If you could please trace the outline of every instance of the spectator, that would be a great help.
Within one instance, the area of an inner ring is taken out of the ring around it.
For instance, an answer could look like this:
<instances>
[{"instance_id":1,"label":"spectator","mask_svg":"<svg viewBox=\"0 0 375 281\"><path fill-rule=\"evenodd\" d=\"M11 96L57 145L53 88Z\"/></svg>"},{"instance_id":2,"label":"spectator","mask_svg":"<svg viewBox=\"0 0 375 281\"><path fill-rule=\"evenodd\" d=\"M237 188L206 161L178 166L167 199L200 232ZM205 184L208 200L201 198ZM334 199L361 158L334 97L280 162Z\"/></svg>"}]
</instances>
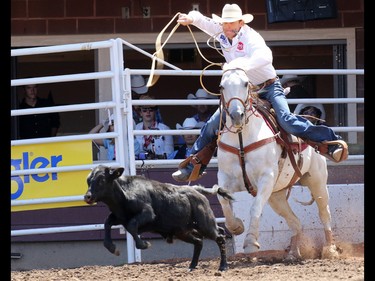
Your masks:
<instances>
[{"instance_id":1,"label":"spectator","mask_svg":"<svg viewBox=\"0 0 375 281\"><path fill-rule=\"evenodd\" d=\"M213 113L212 108L214 107L210 105L191 105L196 109L197 113L196 114L192 116L197 122L205 122L210 118ZM201 88L196 91L195 95L190 93L187 97L190 100L215 99L218 97L216 95L212 95L208 93L203 89Z\"/></svg>"},{"instance_id":2,"label":"spectator","mask_svg":"<svg viewBox=\"0 0 375 281\"><path fill-rule=\"evenodd\" d=\"M176 150L167 158L172 159L183 159L187 158L191 153L190 152L194 143L198 137L198 135L190 134L188 133L184 135L183 134L184 144L179 147L180 148ZM176 125L176 129L181 130L186 130L199 129L203 127L204 123L205 122L197 122L193 117L191 118L186 118L184 121L182 127L181 125L177 123Z\"/></svg>"},{"instance_id":3,"label":"spectator","mask_svg":"<svg viewBox=\"0 0 375 281\"><path fill-rule=\"evenodd\" d=\"M139 99L141 95L146 94L148 91L144 77L140 75L131 75L131 83L132 99L134 100ZM133 106L133 119L137 125L139 123L143 120L142 119L139 110L140 109Z\"/></svg>"},{"instance_id":4,"label":"spectator","mask_svg":"<svg viewBox=\"0 0 375 281\"><path fill-rule=\"evenodd\" d=\"M316 125L320 125L325 124L325 112L324 108L322 104L299 104L297 105L290 105L291 112L294 108L294 114L300 115L304 117ZM304 76L290 75L286 74L280 79L280 83L281 83L283 87L287 89L288 98L313 98L304 87L302 83L306 77Z\"/></svg>"},{"instance_id":5,"label":"spectator","mask_svg":"<svg viewBox=\"0 0 375 281\"><path fill-rule=\"evenodd\" d=\"M318 125L325 124L325 112L324 108L322 104L298 104L295 109L294 114L300 115L311 121L313 124Z\"/></svg>"},{"instance_id":6,"label":"spectator","mask_svg":"<svg viewBox=\"0 0 375 281\"><path fill-rule=\"evenodd\" d=\"M114 160L116 159L115 148L115 139L113 138L108 138L106 139L93 139L94 144L98 146L102 146L106 149L107 155L107 160ZM89 131L89 134L92 134L102 132L100 131L107 132L113 132L114 130L114 117L113 113L110 117L106 119L101 123L97 125ZM134 142L134 146L135 154L139 154L140 148L139 144L135 139Z\"/></svg>"},{"instance_id":7,"label":"spectator","mask_svg":"<svg viewBox=\"0 0 375 281\"><path fill-rule=\"evenodd\" d=\"M287 90L287 97L290 98L294 99L301 98L313 98L302 84L306 77L304 76L291 75L285 74L280 80L281 85L282 84L283 88L290 88L288 89ZM295 104L291 104L289 105L290 111L292 111L292 113L296 106Z\"/></svg>"},{"instance_id":8,"label":"spectator","mask_svg":"<svg viewBox=\"0 0 375 281\"><path fill-rule=\"evenodd\" d=\"M148 96L144 95L148 92L148 87L146 86L146 82L142 75L131 75L131 80L132 98L133 100L146 98L146 100ZM142 118L140 112L140 108L138 107L134 107L133 105L133 120L134 120L136 124L142 122ZM157 122L163 123L163 121L159 110L157 110L156 114L156 118Z\"/></svg>"},{"instance_id":9,"label":"spectator","mask_svg":"<svg viewBox=\"0 0 375 281\"><path fill-rule=\"evenodd\" d=\"M154 135L139 135L135 137L140 146L141 151L140 152L147 155L146 159L166 159L168 155L174 151L174 146L173 137L170 135L164 135L160 136ZM156 106L145 105L140 107L140 113L143 121L137 124L135 128L137 130L169 130L170 128L166 125L156 120L156 115L159 110L160 109ZM142 96L142 99L153 99L152 97L148 96Z\"/></svg>"},{"instance_id":10,"label":"spectator","mask_svg":"<svg viewBox=\"0 0 375 281\"><path fill-rule=\"evenodd\" d=\"M60 126L60 117L59 113L47 113L43 114L34 114L24 115L19 117L20 139L40 138L45 137L53 137L57 135L58 130ZM19 109L25 109L47 107L54 106L54 104L51 93L49 94L48 98L42 98L38 97L38 85L31 84L29 85L24 85L24 97L19 105Z\"/></svg>"},{"instance_id":11,"label":"spectator","mask_svg":"<svg viewBox=\"0 0 375 281\"><path fill-rule=\"evenodd\" d=\"M215 108L214 106L210 105L192 105L192 107L196 109L196 114L190 117L195 118L196 122L204 122L204 123L210 118L213 113L213 108ZM188 100L198 100L211 99L215 99L218 97L217 96L209 94L208 92L203 89L201 88L197 90L195 94L190 93L187 97ZM179 135L175 137L175 144L179 146L183 145L185 142L183 136Z\"/></svg>"}]
</instances>

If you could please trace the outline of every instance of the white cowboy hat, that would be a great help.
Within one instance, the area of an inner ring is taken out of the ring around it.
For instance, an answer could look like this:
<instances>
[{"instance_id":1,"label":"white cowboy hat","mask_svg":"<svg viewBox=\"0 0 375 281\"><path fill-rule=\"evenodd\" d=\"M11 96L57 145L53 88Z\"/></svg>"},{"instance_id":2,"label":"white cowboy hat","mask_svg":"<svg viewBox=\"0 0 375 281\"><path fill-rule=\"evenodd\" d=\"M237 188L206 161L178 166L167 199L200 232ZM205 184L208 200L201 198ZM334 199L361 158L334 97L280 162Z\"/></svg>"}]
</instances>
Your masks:
<instances>
[{"instance_id":1,"label":"white cowboy hat","mask_svg":"<svg viewBox=\"0 0 375 281\"><path fill-rule=\"evenodd\" d=\"M215 22L219 23L230 22L234 22L239 20L243 20L246 24L247 23L251 22L254 18L252 14L242 14L242 11L240 7L236 4L225 4L225 5L222 10L222 17L220 17L214 14L212 14L212 18Z\"/></svg>"},{"instance_id":2,"label":"white cowboy hat","mask_svg":"<svg viewBox=\"0 0 375 281\"><path fill-rule=\"evenodd\" d=\"M284 74L280 80L280 82L282 85L290 81L296 81L301 82L307 77L305 76L300 76L288 74Z\"/></svg>"},{"instance_id":3,"label":"white cowboy hat","mask_svg":"<svg viewBox=\"0 0 375 281\"><path fill-rule=\"evenodd\" d=\"M322 104L298 104L295 109L294 112L294 114L301 114L301 112L304 108L309 107L311 106L316 108L320 110L321 112L321 116L318 118L325 120L326 114L324 108Z\"/></svg>"},{"instance_id":4,"label":"white cowboy hat","mask_svg":"<svg viewBox=\"0 0 375 281\"><path fill-rule=\"evenodd\" d=\"M187 99L215 99L218 97L216 96L208 93L203 89L201 88L196 91L195 95L191 93L187 96Z\"/></svg>"},{"instance_id":5,"label":"white cowboy hat","mask_svg":"<svg viewBox=\"0 0 375 281\"><path fill-rule=\"evenodd\" d=\"M144 94L148 92L148 88L146 85L145 79L140 75L131 75L131 90L138 94Z\"/></svg>"},{"instance_id":6,"label":"white cowboy hat","mask_svg":"<svg viewBox=\"0 0 375 281\"><path fill-rule=\"evenodd\" d=\"M181 129L185 130L194 129L202 128L205 123L203 122L198 122L194 119L196 118L190 117L192 118L186 118L184 121L182 127L178 122L176 125L176 129L180 130Z\"/></svg>"}]
</instances>

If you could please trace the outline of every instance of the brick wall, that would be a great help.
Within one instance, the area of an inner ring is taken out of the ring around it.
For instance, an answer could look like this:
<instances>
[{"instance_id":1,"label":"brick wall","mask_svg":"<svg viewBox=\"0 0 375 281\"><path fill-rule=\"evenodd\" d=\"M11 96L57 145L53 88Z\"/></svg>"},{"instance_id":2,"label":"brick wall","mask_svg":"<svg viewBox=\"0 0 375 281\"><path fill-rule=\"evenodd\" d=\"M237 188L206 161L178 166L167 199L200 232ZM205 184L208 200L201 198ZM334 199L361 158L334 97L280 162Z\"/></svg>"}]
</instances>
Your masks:
<instances>
[{"instance_id":1,"label":"brick wall","mask_svg":"<svg viewBox=\"0 0 375 281\"><path fill-rule=\"evenodd\" d=\"M228 0L186 1L160 0L156 1L147 0L143 1L136 0L29 0L11 0L11 36L37 35L101 34L132 33L159 33L177 12L187 12L192 9L192 4L199 4L199 9L203 14L210 15L214 13L220 15L222 8ZM314 20L301 22L291 22L267 23L266 1L243 1L232 1L241 6L243 13L252 13L255 17L251 25L257 30L276 30L318 28L336 28L353 27L357 28L357 68L364 68L364 0L336 0L337 12L337 17L333 19ZM150 18L144 18L142 12L142 6L150 7ZM122 18L122 10L125 7L129 8L129 18Z\"/></svg>"},{"instance_id":2,"label":"brick wall","mask_svg":"<svg viewBox=\"0 0 375 281\"><path fill-rule=\"evenodd\" d=\"M227 1L218 0L198 1L183 1L161 0L156 1L122 0L33 0L11 0L11 35L55 35L78 34L125 33L158 32L166 25L177 12L187 12L192 9L192 4L199 4L199 10L203 13L209 15L215 13L220 15L222 7ZM337 18L333 19L316 20L300 22L288 22L267 24L266 1L234 1L242 7L244 13L251 13L256 17L251 25L258 30L272 30L314 28L326 28L357 27L363 30L364 22L364 0L336 0L337 10ZM144 18L142 12L142 6L150 7L150 18ZM122 7L129 7L129 18L122 19Z\"/></svg>"}]
</instances>

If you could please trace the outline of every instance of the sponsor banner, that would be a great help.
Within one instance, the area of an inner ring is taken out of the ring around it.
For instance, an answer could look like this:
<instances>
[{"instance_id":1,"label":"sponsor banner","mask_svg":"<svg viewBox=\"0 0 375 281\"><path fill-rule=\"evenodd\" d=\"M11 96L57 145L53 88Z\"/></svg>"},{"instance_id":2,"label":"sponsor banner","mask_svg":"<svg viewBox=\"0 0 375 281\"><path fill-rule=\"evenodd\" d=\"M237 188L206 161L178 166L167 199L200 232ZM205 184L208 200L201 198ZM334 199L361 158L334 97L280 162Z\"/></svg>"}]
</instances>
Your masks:
<instances>
[{"instance_id":1,"label":"sponsor banner","mask_svg":"<svg viewBox=\"0 0 375 281\"><path fill-rule=\"evenodd\" d=\"M36 204L17 206L12 206L11 211L18 211L44 209L87 205L83 200L83 196L87 190L87 185L86 180L89 170L78 171L58 172L36 174L20 175L11 177L11 200L16 200L39 199L70 196L82 196L82 201L51 203ZM36 144L19 146L12 147L11 154L11 171L18 170L48 168L92 164L92 143L90 139L70 142Z\"/></svg>"}]
</instances>

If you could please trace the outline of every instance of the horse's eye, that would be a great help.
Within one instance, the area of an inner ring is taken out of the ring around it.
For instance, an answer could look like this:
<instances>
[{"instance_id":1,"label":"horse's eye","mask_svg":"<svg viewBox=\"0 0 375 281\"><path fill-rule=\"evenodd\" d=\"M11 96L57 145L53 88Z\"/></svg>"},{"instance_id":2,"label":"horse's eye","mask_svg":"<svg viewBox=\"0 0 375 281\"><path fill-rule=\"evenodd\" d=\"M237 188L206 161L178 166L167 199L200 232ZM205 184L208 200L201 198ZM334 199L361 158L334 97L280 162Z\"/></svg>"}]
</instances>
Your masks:
<instances>
[{"instance_id":1,"label":"horse's eye","mask_svg":"<svg viewBox=\"0 0 375 281\"><path fill-rule=\"evenodd\" d=\"M245 82L245 87L247 88L249 84L249 82Z\"/></svg>"}]
</instances>

